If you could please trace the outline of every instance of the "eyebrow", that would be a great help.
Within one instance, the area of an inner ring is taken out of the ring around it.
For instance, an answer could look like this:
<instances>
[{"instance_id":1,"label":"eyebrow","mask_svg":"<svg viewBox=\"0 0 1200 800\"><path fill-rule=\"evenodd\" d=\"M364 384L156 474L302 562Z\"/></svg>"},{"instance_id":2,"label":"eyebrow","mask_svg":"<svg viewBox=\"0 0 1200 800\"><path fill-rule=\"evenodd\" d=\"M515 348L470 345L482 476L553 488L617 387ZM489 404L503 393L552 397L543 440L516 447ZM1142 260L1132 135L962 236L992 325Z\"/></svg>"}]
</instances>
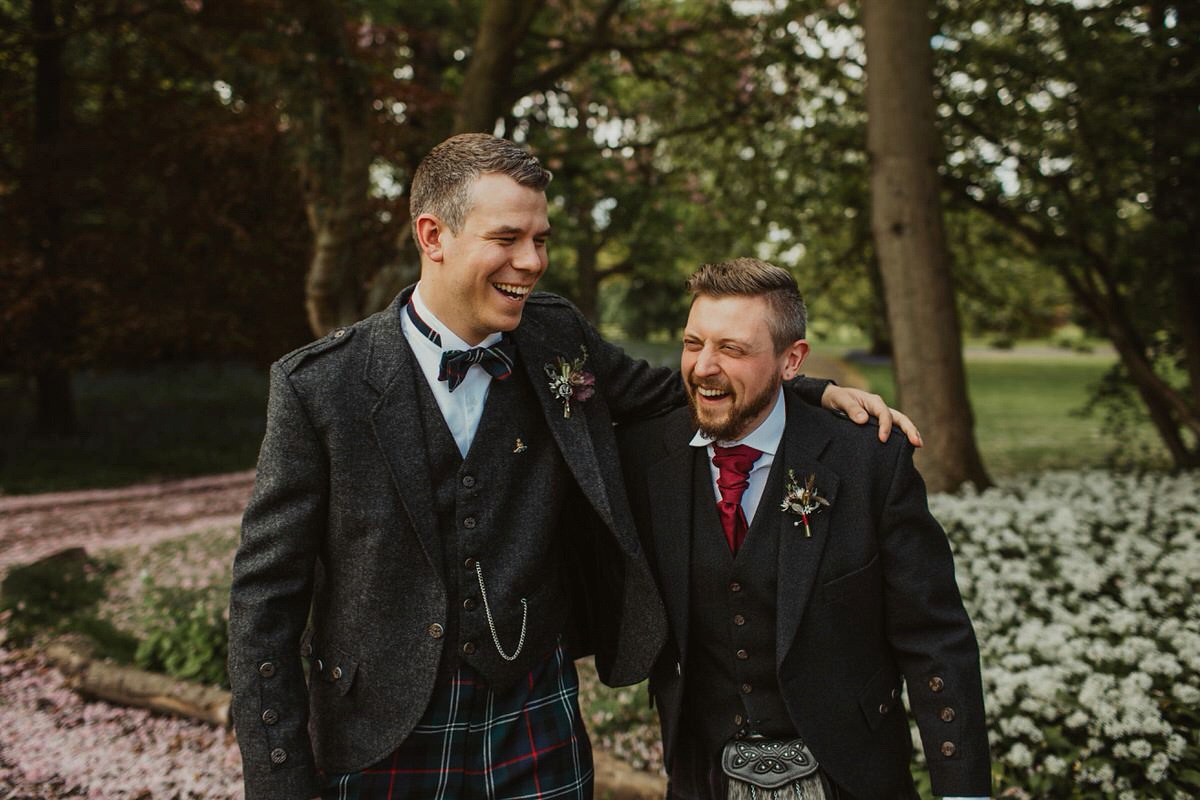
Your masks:
<instances>
[{"instance_id":1,"label":"eyebrow","mask_svg":"<svg viewBox=\"0 0 1200 800\"><path fill-rule=\"evenodd\" d=\"M517 235L525 233L524 229L516 226L500 226L486 232L485 236L494 236ZM534 237L549 238L551 234L551 229L547 228L534 234Z\"/></svg>"},{"instance_id":2,"label":"eyebrow","mask_svg":"<svg viewBox=\"0 0 1200 800\"><path fill-rule=\"evenodd\" d=\"M726 337L717 340L718 345L734 344L747 349L751 348L750 342L734 338ZM685 330L683 334L683 339L697 339L702 340L705 338L699 334Z\"/></svg>"}]
</instances>

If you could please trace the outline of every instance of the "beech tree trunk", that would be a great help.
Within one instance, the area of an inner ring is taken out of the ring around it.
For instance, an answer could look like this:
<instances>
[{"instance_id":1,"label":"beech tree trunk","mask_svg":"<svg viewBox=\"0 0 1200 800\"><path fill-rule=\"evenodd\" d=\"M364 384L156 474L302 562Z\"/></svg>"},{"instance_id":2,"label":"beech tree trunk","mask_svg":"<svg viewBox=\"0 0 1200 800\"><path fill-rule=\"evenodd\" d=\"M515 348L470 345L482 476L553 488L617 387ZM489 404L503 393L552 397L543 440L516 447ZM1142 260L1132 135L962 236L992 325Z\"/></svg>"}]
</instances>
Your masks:
<instances>
[{"instance_id":1,"label":"beech tree trunk","mask_svg":"<svg viewBox=\"0 0 1200 800\"><path fill-rule=\"evenodd\" d=\"M974 437L972 412L966 389L960 328L944 234L937 167L940 149L934 124L929 6L928 0L862 0L867 59L868 150L871 164L872 229L884 284L893 348L899 406L921 427L926 443L917 460L931 491L952 490L969 481L981 488L989 483Z\"/></svg>"},{"instance_id":2,"label":"beech tree trunk","mask_svg":"<svg viewBox=\"0 0 1200 800\"><path fill-rule=\"evenodd\" d=\"M481 9L479 28L474 42L461 93L458 99L452 133L477 132L491 133L499 119L506 110L505 103L511 99L517 48L527 34L532 21L545 0L487 0Z\"/></svg>"}]
</instances>

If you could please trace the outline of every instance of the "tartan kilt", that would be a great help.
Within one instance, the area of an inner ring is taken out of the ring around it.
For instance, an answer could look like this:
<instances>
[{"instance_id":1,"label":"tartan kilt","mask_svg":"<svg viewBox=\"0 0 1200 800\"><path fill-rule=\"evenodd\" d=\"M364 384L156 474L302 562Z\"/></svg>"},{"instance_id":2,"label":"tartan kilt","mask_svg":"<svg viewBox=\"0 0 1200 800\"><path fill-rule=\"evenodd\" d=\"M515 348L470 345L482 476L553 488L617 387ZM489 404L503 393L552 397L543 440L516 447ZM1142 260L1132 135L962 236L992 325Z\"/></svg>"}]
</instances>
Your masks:
<instances>
[{"instance_id":1,"label":"tartan kilt","mask_svg":"<svg viewBox=\"0 0 1200 800\"><path fill-rule=\"evenodd\" d=\"M593 793L593 769L590 743L578 708L578 676L561 643L517 686L499 693L490 689L474 669L461 663L451 678L439 680L426 711L410 735L391 755L361 771L327 776L322 800L397 800L475 798L490 800L532 800L536 798L574 798L590 800Z\"/></svg>"}]
</instances>

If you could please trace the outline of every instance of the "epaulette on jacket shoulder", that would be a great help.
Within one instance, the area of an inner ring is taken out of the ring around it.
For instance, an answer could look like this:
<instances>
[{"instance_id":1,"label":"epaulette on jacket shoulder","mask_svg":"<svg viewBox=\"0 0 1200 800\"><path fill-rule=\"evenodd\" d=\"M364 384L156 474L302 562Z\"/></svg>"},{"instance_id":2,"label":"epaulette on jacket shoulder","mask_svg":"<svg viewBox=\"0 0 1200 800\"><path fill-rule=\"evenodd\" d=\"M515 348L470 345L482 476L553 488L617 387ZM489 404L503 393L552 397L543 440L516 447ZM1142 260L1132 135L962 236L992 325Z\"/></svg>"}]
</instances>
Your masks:
<instances>
[{"instance_id":1,"label":"epaulette on jacket shoulder","mask_svg":"<svg viewBox=\"0 0 1200 800\"><path fill-rule=\"evenodd\" d=\"M353 336L355 332L356 327L338 327L323 337L294 350L281 358L277 363L285 374L290 374L309 358L334 349L348 342Z\"/></svg>"}]
</instances>

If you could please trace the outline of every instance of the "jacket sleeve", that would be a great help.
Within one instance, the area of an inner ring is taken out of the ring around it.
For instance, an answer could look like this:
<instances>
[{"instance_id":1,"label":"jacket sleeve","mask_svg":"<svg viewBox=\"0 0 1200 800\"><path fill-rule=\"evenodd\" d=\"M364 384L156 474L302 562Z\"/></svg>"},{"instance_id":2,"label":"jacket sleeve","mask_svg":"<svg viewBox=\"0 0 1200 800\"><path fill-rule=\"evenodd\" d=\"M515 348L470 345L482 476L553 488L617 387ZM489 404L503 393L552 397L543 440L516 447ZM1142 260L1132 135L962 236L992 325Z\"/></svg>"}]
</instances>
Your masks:
<instances>
[{"instance_id":1,"label":"jacket sleeve","mask_svg":"<svg viewBox=\"0 0 1200 800\"><path fill-rule=\"evenodd\" d=\"M300 657L300 639L308 617L316 558L328 513L328 458L316 431L283 365L272 366L266 432L259 458L255 488L244 515L239 548L234 560L230 606L229 672L233 693L233 718L242 755L246 800L308 800L321 792L308 733L308 695Z\"/></svg>"},{"instance_id":2,"label":"jacket sleeve","mask_svg":"<svg viewBox=\"0 0 1200 800\"><path fill-rule=\"evenodd\" d=\"M880 523L887 610L887 638L907 681L909 700L920 732L935 796L990 796L990 762L977 641L955 581L953 559L945 533L928 510L925 486L912 461L913 447L903 440L895 465Z\"/></svg>"},{"instance_id":3,"label":"jacket sleeve","mask_svg":"<svg viewBox=\"0 0 1200 800\"><path fill-rule=\"evenodd\" d=\"M603 393L614 422L619 424L659 416L687 404L680 371L665 367L653 367L646 360L632 358L620 347L604 339L594 327L576 310L594 366L598 390ZM791 385L806 403L820 407L822 394L831 381L801 376L792 381Z\"/></svg>"}]
</instances>

